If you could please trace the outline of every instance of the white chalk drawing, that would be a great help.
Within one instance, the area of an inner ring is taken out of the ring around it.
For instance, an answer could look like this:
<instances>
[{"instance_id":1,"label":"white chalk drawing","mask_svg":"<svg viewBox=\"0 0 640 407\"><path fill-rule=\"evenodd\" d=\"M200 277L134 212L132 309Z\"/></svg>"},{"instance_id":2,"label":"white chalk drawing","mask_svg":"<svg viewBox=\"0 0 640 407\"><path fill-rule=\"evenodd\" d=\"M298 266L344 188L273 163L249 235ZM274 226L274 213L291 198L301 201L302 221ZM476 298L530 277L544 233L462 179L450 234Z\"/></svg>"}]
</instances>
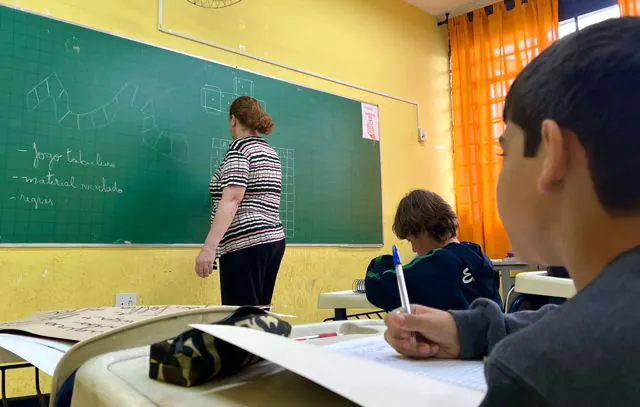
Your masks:
<instances>
[{"instance_id":1,"label":"white chalk drawing","mask_svg":"<svg viewBox=\"0 0 640 407\"><path fill-rule=\"evenodd\" d=\"M282 166L282 191L280 211L281 218L285 232L287 238L295 238L295 149L274 148L279 155Z\"/></svg>"},{"instance_id":2,"label":"white chalk drawing","mask_svg":"<svg viewBox=\"0 0 640 407\"><path fill-rule=\"evenodd\" d=\"M186 0L190 3L200 7L216 9L228 7L237 4L243 0Z\"/></svg>"},{"instance_id":3,"label":"white chalk drawing","mask_svg":"<svg viewBox=\"0 0 640 407\"><path fill-rule=\"evenodd\" d=\"M234 77L234 84L235 94L239 96L249 96L254 97L254 84L252 80L245 79L238 77Z\"/></svg>"},{"instance_id":4,"label":"white chalk drawing","mask_svg":"<svg viewBox=\"0 0 640 407\"><path fill-rule=\"evenodd\" d=\"M280 208L280 215L286 237L290 239L295 237L295 149L278 148L274 147L280 159L282 170L282 188ZM210 172L212 176L218 169L228 150L231 140L212 138L212 148L210 162Z\"/></svg>"},{"instance_id":5,"label":"white chalk drawing","mask_svg":"<svg viewBox=\"0 0 640 407\"><path fill-rule=\"evenodd\" d=\"M69 53L74 52L75 54L79 54L80 52L80 47L76 36L74 34L72 37L66 40L64 44L65 48L65 51Z\"/></svg>"},{"instance_id":6,"label":"white chalk drawing","mask_svg":"<svg viewBox=\"0 0 640 407\"><path fill-rule=\"evenodd\" d=\"M210 159L210 175L213 176L219 167L227 152L228 151L231 140L227 140L215 138L212 138L212 149Z\"/></svg>"},{"instance_id":7,"label":"white chalk drawing","mask_svg":"<svg viewBox=\"0 0 640 407\"><path fill-rule=\"evenodd\" d=\"M220 87L213 85L205 84L201 89L201 105L206 112L215 114L228 113L231 103L237 98L241 96L247 96L254 97L255 86L253 81L239 77L234 77L233 84L234 92L223 92ZM267 111L267 105L266 101L258 100L263 110Z\"/></svg>"},{"instance_id":8,"label":"white chalk drawing","mask_svg":"<svg viewBox=\"0 0 640 407\"><path fill-rule=\"evenodd\" d=\"M143 143L162 155L177 161L185 163L189 162L189 144L185 135L178 133L168 134L160 130L156 122L153 98L138 86L126 83L121 88L112 98L102 105L88 112L75 112L70 109L68 92L55 72L40 82L27 92L27 105L31 111L36 110L44 101L51 100L53 104L55 118L60 125L82 131L99 129L109 126L115 118L119 109L128 108L139 111L142 116L141 138Z\"/></svg>"}]
</instances>

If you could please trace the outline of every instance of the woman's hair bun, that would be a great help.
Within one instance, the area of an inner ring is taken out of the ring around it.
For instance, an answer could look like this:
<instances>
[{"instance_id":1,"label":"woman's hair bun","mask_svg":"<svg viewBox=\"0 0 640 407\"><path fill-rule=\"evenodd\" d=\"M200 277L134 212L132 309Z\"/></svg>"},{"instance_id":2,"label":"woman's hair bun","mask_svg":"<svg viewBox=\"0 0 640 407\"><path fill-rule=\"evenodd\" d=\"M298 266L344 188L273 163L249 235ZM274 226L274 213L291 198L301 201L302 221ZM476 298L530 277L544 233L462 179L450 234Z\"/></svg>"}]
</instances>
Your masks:
<instances>
[{"instance_id":1,"label":"woman's hair bun","mask_svg":"<svg viewBox=\"0 0 640 407\"><path fill-rule=\"evenodd\" d=\"M271 133L275 125L274 121L268 113L263 109L255 98L247 96L242 96L238 98L231 104L229 112L230 116L234 116L242 124L251 130L256 131L261 134L267 135Z\"/></svg>"}]
</instances>

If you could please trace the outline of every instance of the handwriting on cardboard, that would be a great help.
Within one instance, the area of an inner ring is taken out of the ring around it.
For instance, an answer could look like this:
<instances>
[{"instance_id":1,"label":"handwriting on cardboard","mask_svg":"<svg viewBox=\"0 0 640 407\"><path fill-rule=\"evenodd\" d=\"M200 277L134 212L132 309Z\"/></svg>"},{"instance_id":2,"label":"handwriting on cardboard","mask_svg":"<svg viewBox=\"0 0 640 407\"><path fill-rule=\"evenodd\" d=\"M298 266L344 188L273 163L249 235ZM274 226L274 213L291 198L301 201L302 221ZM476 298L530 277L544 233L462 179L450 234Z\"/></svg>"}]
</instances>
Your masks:
<instances>
[{"instance_id":1,"label":"handwriting on cardboard","mask_svg":"<svg viewBox=\"0 0 640 407\"><path fill-rule=\"evenodd\" d=\"M187 311L208 308L212 306L194 305L159 305L157 306L141 306L129 308L109 307L99 307L45 312L36 314L22 320L4 323L0 323L0 332L9 333L24 333L44 337L75 341L81 341L106 332L137 322L156 317Z\"/></svg>"}]
</instances>

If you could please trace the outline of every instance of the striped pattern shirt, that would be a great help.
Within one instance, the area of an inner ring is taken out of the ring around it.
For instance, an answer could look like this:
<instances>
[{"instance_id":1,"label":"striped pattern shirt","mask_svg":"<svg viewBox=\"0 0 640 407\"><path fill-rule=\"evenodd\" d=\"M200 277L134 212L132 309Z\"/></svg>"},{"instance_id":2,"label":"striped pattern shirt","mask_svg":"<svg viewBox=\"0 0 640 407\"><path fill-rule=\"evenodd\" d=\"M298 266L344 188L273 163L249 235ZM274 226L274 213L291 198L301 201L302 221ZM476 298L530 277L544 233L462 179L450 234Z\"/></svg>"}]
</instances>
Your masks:
<instances>
[{"instance_id":1,"label":"striped pattern shirt","mask_svg":"<svg viewBox=\"0 0 640 407\"><path fill-rule=\"evenodd\" d=\"M262 137L254 136L236 140L230 144L229 149L219 168L211 179L210 186L212 208L211 221L221 199L224 188L233 185L246 188L244 197L230 226L219 245L218 254L223 255L253 246L284 240L285 236L279 212L282 184L282 174L280 161L276 152Z\"/></svg>"}]
</instances>

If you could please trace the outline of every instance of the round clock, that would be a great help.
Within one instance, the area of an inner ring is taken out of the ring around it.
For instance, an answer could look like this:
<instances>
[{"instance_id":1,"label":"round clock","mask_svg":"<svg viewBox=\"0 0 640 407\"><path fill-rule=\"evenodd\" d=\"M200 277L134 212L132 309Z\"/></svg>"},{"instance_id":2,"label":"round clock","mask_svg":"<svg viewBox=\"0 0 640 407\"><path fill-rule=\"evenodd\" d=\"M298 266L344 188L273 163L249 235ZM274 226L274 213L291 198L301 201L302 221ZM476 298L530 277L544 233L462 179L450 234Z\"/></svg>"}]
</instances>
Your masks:
<instances>
[{"instance_id":1,"label":"round clock","mask_svg":"<svg viewBox=\"0 0 640 407\"><path fill-rule=\"evenodd\" d=\"M217 9L226 7L231 6L238 3L243 0L187 0L188 2L200 7Z\"/></svg>"}]
</instances>

